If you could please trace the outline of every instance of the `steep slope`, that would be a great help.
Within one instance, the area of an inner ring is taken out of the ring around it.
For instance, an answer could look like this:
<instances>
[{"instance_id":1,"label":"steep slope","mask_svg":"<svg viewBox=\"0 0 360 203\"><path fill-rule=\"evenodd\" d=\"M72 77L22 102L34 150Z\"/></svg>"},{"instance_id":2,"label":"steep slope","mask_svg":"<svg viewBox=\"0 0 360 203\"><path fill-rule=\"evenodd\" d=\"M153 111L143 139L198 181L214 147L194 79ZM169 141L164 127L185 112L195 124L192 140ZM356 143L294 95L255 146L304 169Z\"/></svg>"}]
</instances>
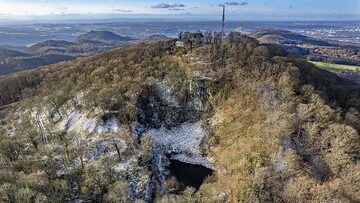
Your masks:
<instances>
[{"instance_id":1,"label":"steep slope","mask_svg":"<svg viewBox=\"0 0 360 203\"><path fill-rule=\"evenodd\" d=\"M359 86L325 71L317 70L305 62L297 59L259 57L266 49L252 45L252 50L248 48L248 44L241 42L233 47L234 63L228 63L233 72L229 74L233 81L229 85L230 91L226 98L215 107L215 113L211 120L213 145L209 148L208 155L217 161L217 177L202 186L201 190L207 201L244 201L258 201L262 202L273 201L295 202L310 201L316 202L331 201L358 201L360 197L358 187L359 153L360 147L358 131L359 127L358 119L359 105L353 101L358 101L360 91ZM245 61L240 59L250 55Z\"/></svg>"},{"instance_id":2,"label":"steep slope","mask_svg":"<svg viewBox=\"0 0 360 203\"><path fill-rule=\"evenodd\" d=\"M31 199L38 201L65 202L85 201L92 202L123 202L141 199L150 202L302 202L355 202L360 200L359 175L360 86L328 72L317 69L303 60L278 56L279 50L247 37L230 36L224 44L205 45L192 49L188 47L176 47L174 41L135 45L75 61L58 64L45 68L0 78L1 124L0 132L1 194L2 201L21 201ZM179 167L184 171L193 171L200 180L179 172L174 166Z\"/></svg>"}]
</instances>

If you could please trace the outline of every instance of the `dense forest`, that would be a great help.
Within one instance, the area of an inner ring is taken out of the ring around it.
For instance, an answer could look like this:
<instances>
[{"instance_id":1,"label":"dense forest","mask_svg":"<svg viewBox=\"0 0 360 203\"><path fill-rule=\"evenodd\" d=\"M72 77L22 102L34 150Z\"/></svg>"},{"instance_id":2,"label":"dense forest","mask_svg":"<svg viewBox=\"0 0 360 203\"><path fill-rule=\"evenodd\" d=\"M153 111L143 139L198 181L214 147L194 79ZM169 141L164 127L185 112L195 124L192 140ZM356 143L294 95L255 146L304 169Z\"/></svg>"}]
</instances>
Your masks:
<instances>
[{"instance_id":1,"label":"dense forest","mask_svg":"<svg viewBox=\"0 0 360 203\"><path fill-rule=\"evenodd\" d=\"M2 202L124 202L134 201L161 202L360 202L360 114L360 85L319 69L304 60L287 56L286 52L277 46L261 44L253 38L232 34L222 43L177 47L174 40L137 44L100 54L0 78L0 197ZM157 140L152 139L151 133L165 126L165 133L185 124L200 123L208 134L201 142L201 154L212 165L202 164L214 171L197 187L184 184L165 167L160 166L171 161L166 158L157 158L164 150ZM89 131L87 127L71 125L78 120L85 120L88 125L92 119L103 123L101 130ZM113 118L119 121L121 129L111 128Z\"/></svg>"}]
</instances>

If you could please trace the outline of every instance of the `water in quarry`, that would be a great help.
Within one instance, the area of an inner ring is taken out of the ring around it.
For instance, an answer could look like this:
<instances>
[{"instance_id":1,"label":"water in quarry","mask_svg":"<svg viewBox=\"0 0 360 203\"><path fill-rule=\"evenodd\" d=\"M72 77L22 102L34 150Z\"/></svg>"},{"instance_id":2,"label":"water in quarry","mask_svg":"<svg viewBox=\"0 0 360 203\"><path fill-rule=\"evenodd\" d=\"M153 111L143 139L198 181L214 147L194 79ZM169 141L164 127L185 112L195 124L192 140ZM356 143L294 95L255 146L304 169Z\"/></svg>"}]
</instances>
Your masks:
<instances>
[{"instance_id":1,"label":"water in quarry","mask_svg":"<svg viewBox=\"0 0 360 203\"><path fill-rule=\"evenodd\" d=\"M181 183L185 186L190 186L199 189L202 184L207 177L212 175L213 171L214 170L212 170L200 165L196 165L183 162L176 160L170 160L170 165L169 167L171 175L172 175Z\"/></svg>"}]
</instances>

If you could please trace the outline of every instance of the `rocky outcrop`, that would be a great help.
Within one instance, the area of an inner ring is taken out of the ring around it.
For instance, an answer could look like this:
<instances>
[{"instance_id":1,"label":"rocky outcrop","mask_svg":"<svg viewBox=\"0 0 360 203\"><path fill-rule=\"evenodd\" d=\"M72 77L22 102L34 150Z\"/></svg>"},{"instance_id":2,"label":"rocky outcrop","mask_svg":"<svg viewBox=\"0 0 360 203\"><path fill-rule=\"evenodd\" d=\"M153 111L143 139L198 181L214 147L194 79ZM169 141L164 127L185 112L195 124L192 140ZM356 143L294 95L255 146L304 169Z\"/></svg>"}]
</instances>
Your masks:
<instances>
[{"instance_id":1,"label":"rocky outcrop","mask_svg":"<svg viewBox=\"0 0 360 203\"><path fill-rule=\"evenodd\" d=\"M178 87L169 81L164 81L146 88L142 92L139 96L138 103L138 121L145 126L152 128L159 128L163 126L169 129L185 122L195 122L200 118L201 114L205 111L207 98L208 96L206 91L205 82L202 80L192 82L184 82L185 87Z\"/></svg>"},{"instance_id":2,"label":"rocky outcrop","mask_svg":"<svg viewBox=\"0 0 360 203\"><path fill-rule=\"evenodd\" d=\"M185 81L180 88L169 81L165 81L146 88L139 97L138 116L139 122L146 127L145 133L162 146L170 155L170 159L174 159L188 163L202 165L213 170L213 166L203 156L200 148L200 144L208 135L208 133L198 120L206 110L206 104L208 99L208 95L204 80L189 81Z\"/></svg>"}]
</instances>

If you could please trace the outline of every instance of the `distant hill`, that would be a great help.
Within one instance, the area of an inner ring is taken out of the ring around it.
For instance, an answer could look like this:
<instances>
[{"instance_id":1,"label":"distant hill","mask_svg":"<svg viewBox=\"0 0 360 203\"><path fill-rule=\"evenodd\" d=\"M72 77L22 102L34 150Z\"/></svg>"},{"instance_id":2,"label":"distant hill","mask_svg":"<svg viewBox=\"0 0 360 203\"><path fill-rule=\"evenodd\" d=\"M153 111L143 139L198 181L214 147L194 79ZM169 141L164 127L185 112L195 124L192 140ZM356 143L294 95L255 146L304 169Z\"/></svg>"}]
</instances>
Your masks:
<instances>
[{"instance_id":1,"label":"distant hill","mask_svg":"<svg viewBox=\"0 0 360 203\"><path fill-rule=\"evenodd\" d=\"M35 68L41 66L74 59L81 56L87 56L119 47L123 45L134 38L118 35L109 31L91 31L77 37L76 42L71 42L63 40L49 40L35 44L26 49L22 52L4 48L0 48L0 75L2 75L16 72Z\"/></svg>"},{"instance_id":2,"label":"distant hill","mask_svg":"<svg viewBox=\"0 0 360 203\"><path fill-rule=\"evenodd\" d=\"M41 42L31 46L28 50L30 51L28 52L39 52L37 51L41 50L45 48L45 49L49 47L56 47L60 48L72 46L76 45L76 43L71 42L63 40L49 40L47 41Z\"/></svg>"},{"instance_id":3,"label":"distant hill","mask_svg":"<svg viewBox=\"0 0 360 203\"><path fill-rule=\"evenodd\" d=\"M167 35L158 34L153 35L149 36L146 40L149 41L159 41L168 40L172 38L165 36Z\"/></svg>"},{"instance_id":4,"label":"distant hill","mask_svg":"<svg viewBox=\"0 0 360 203\"><path fill-rule=\"evenodd\" d=\"M17 51L8 49L0 48L0 61L3 60L4 60L10 57L23 57L28 56L26 55L28 54Z\"/></svg>"},{"instance_id":5,"label":"distant hill","mask_svg":"<svg viewBox=\"0 0 360 203\"><path fill-rule=\"evenodd\" d=\"M52 64L64 61L73 60L75 57L68 54L59 54L60 50L53 53L39 51L42 49L46 49L50 46L57 46L59 47L71 44L71 42L61 41L56 41L53 40L40 43L29 48L28 53L12 50L8 49L0 48L0 76L3 75L12 73L26 70L35 68L40 66Z\"/></svg>"},{"instance_id":6,"label":"distant hill","mask_svg":"<svg viewBox=\"0 0 360 203\"><path fill-rule=\"evenodd\" d=\"M7 49L15 51L24 52L26 52L28 48L25 46L8 45L7 45L0 45L0 48Z\"/></svg>"},{"instance_id":7,"label":"distant hill","mask_svg":"<svg viewBox=\"0 0 360 203\"><path fill-rule=\"evenodd\" d=\"M0 76L12 73L31 69L36 68L40 66L48 65L64 61L72 60L76 58L75 57L67 55L53 54L48 54L50 55L36 56L14 57L10 57L4 60L0 61Z\"/></svg>"},{"instance_id":8,"label":"distant hill","mask_svg":"<svg viewBox=\"0 0 360 203\"><path fill-rule=\"evenodd\" d=\"M282 30L269 29L267 30L263 30L250 34L251 37L255 38L264 44L275 44L283 48L291 55L299 57L305 58L312 61L319 61L347 65L360 65L360 47L359 45L340 42L338 41L317 39L288 31Z\"/></svg>"},{"instance_id":9,"label":"distant hill","mask_svg":"<svg viewBox=\"0 0 360 203\"><path fill-rule=\"evenodd\" d=\"M306 44L310 44L320 46L331 46L333 45L325 41L316 39L306 36L295 33L286 30L266 29L268 30L263 30L250 34L250 36L255 38L259 40L260 42L265 43L273 43L282 44L293 45Z\"/></svg>"},{"instance_id":10,"label":"distant hill","mask_svg":"<svg viewBox=\"0 0 360 203\"><path fill-rule=\"evenodd\" d=\"M113 47L107 44L101 42L91 41L93 42L88 41L84 41L81 43L64 41L62 40L50 40L48 41L42 42L34 45L29 48L27 52L38 55L57 54L76 56L85 56L93 54L113 48Z\"/></svg>"},{"instance_id":11,"label":"distant hill","mask_svg":"<svg viewBox=\"0 0 360 203\"><path fill-rule=\"evenodd\" d=\"M109 31L90 31L77 37L77 41L81 43L84 42L95 42L112 43L125 42L130 41L135 39L127 36L121 36Z\"/></svg>"}]
</instances>

